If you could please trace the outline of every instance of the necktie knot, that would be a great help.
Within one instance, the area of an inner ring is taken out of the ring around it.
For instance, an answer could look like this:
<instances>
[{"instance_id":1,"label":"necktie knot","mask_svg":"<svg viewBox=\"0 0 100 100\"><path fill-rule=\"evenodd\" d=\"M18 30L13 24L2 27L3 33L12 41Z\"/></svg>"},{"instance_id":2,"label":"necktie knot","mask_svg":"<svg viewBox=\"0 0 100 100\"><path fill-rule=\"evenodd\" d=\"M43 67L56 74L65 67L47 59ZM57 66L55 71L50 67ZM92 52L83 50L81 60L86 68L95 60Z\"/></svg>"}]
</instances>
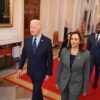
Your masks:
<instances>
[{"instance_id":1,"label":"necktie knot","mask_svg":"<svg viewBox=\"0 0 100 100\"><path fill-rule=\"evenodd\" d=\"M34 41L36 41L36 38L34 38Z\"/></svg>"}]
</instances>

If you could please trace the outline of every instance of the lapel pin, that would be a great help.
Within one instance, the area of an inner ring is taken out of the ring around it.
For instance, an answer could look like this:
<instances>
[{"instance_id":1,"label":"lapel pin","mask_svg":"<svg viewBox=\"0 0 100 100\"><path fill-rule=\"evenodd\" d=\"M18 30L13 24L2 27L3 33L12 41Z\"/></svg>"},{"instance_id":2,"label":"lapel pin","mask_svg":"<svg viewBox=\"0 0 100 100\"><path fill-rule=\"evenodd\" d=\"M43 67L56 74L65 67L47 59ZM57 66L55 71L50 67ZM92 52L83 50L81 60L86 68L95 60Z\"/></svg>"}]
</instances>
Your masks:
<instances>
[{"instance_id":1,"label":"lapel pin","mask_svg":"<svg viewBox=\"0 0 100 100\"><path fill-rule=\"evenodd\" d=\"M81 58L79 57L78 57L79 59Z\"/></svg>"},{"instance_id":2,"label":"lapel pin","mask_svg":"<svg viewBox=\"0 0 100 100\"><path fill-rule=\"evenodd\" d=\"M42 43L44 40L41 40Z\"/></svg>"}]
</instances>

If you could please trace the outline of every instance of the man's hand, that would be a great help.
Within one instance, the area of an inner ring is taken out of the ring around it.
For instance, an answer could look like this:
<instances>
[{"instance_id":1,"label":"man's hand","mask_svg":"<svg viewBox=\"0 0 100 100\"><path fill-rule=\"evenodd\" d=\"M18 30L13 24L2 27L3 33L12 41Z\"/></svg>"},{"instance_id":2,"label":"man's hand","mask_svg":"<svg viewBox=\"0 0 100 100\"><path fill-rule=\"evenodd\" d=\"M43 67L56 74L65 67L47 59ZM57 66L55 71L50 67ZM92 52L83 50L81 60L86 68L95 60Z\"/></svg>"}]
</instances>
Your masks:
<instances>
[{"instance_id":1,"label":"man's hand","mask_svg":"<svg viewBox=\"0 0 100 100\"><path fill-rule=\"evenodd\" d=\"M22 70L18 70L17 75L18 73L18 77L20 77L22 74Z\"/></svg>"},{"instance_id":2,"label":"man's hand","mask_svg":"<svg viewBox=\"0 0 100 100\"><path fill-rule=\"evenodd\" d=\"M50 77L51 76L47 75L45 77L45 81L47 81Z\"/></svg>"}]
</instances>

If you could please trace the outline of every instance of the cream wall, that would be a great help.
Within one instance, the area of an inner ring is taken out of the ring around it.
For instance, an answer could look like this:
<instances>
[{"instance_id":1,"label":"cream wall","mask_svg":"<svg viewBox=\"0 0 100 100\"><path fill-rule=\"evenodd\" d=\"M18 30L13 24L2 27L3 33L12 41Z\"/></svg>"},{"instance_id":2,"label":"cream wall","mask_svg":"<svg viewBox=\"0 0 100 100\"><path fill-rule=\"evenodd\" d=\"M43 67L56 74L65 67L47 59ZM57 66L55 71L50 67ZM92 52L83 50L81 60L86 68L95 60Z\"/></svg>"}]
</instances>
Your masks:
<instances>
[{"instance_id":1,"label":"cream wall","mask_svg":"<svg viewBox=\"0 0 100 100\"><path fill-rule=\"evenodd\" d=\"M75 0L67 0L66 5L67 3L66 8L66 25L69 29L70 32L72 29L73 18L74 10L74 4Z\"/></svg>"},{"instance_id":2,"label":"cream wall","mask_svg":"<svg viewBox=\"0 0 100 100\"><path fill-rule=\"evenodd\" d=\"M0 28L0 45L11 43L22 41L23 41L23 36L24 30L23 32L24 28L23 30L24 26L24 23L23 25L24 22L23 23L24 20L23 16L24 18L23 14L24 16L24 0L12 0L14 1L13 4L13 27L5 28Z\"/></svg>"},{"instance_id":3,"label":"cream wall","mask_svg":"<svg viewBox=\"0 0 100 100\"><path fill-rule=\"evenodd\" d=\"M99 21L100 24L100 0L96 0L94 3L93 7L91 8L93 8L92 12L91 23L91 27L90 27L92 31L92 27L93 29L93 33L95 30L96 25Z\"/></svg>"},{"instance_id":4,"label":"cream wall","mask_svg":"<svg viewBox=\"0 0 100 100\"><path fill-rule=\"evenodd\" d=\"M64 31L65 24L66 18L66 12L67 6L66 8L67 4L66 6L67 0L62 0L60 1L59 10L59 22L58 27L59 37L59 41L63 41Z\"/></svg>"},{"instance_id":5,"label":"cream wall","mask_svg":"<svg viewBox=\"0 0 100 100\"><path fill-rule=\"evenodd\" d=\"M42 32L47 36L52 39L53 39L53 35L54 31L57 31L58 30L59 16L59 0L41 0L40 11L40 19L42 24L42 28L41 32Z\"/></svg>"},{"instance_id":6,"label":"cream wall","mask_svg":"<svg viewBox=\"0 0 100 100\"><path fill-rule=\"evenodd\" d=\"M66 0L41 0L41 4L40 15L40 19L42 23L42 32L47 36L52 39L53 42L53 33L56 31L60 32L59 33L59 40L61 41L63 38L64 29L65 25L66 8Z\"/></svg>"},{"instance_id":7,"label":"cream wall","mask_svg":"<svg viewBox=\"0 0 100 100\"><path fill-rule=\"evenodd\" d=\"M81 8L84 8L80 6L84 4L83 0L41 0L40 11L40 19L42 23L42 31L45 35L49 37L53 40L53 35L54 31L58 31L59 33L59 40L62 41L63 37L64 28L66 23L70 31L73 30L77 29L79 27L81 18L81 12L82 14ZM0 45L11 43L22 41L23 41L24 35L24 0L12 0L14 1L13 12L13 17L14 15L13 22L13 27L5 28L0 28ZM100 9L99 4L100 6L100 0L94 0L98 2L95 5L97 5L97 10L95 10L95 6L94 7L92 17L92 24L95 24L95 22L97 23L97 17L96 19L95 14L99 14L100 16ZM99 21L100 19L100 18L98 18Z\"/></svg>"},{"instance_id":8,"label":"cream wall","mask_svg":"<svg viewBox=\"0 0 100 100\"><path fill-rule=\"evenodd\" d=\"M42 23L42 32L47 36L52 39L53 42L53 33L56 31L60 32L59 33L59 41L62 41L63 39L64 32L64 28L67 21L68 28L70 29L72 28L73 20L74 16L73 18L74 10L74 0L41 0L40 13L40 19Z\"/></svg>"}]
</instances>

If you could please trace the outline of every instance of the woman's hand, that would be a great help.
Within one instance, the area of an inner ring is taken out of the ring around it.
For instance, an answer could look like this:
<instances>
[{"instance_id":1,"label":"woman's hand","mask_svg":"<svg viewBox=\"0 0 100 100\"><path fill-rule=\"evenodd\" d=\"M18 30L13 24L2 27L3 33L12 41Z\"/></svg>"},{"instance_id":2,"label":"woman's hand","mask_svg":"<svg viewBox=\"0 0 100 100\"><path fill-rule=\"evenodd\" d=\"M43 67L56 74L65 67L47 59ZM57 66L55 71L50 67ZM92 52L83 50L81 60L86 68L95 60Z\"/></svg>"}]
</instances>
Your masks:
<instances>
[{"instance_id":1,"label":"woman's hand","mask_svg":"<svg viewBox=\"0 0 100 100\"><path fill-rule=\"evenodd\" d=\"M83 92L82 95L82 96L86 96L87 94L87 92Z\"/></svg>"},{"instance_id":2,"label":"woman's hand","mask_svg":"<svg viewBox=\"0 0 100 100\"><path fill-rule=\"evenodd\" d=\"M57 84L55 85L58 90L59 88L59 86Z\"/></svg>"}]
</instances>

